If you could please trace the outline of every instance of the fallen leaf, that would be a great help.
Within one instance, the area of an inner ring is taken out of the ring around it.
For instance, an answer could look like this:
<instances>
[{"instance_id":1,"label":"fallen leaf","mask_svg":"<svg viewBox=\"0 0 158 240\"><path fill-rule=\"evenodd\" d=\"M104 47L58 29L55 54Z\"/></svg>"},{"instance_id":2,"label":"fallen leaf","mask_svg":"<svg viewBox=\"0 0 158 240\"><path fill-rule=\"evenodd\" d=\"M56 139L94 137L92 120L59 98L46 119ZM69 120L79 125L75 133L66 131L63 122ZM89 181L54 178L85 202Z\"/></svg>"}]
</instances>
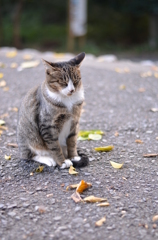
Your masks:
<instances>
[{"instance_id":1,"label":"fallen leaf","mask_svg":"<svg viewBox=\"0 0 158 240\"><path fill-rule=\"evenodd\" d=\"M17 55L17 51L11 51L6 53L6 57L11 58L15 57Z\"/></svg>"},{"instance_id":2,"label":"fallen leaf","mask_svg":"<svg viewBox=\"0 0 158 240\"><path fill-rule=\"evenodd\" d=\"M158 78L158 73L154 73L155 78Z\"/></svg>"},{"instance_id":3,"label":"fallen leaf","mask_svg":"<svg viewBox=\"0 0 158 240\"><path fill-rule=\"evenodd\" d=\"M76 192L72 194L71 197L76 203L83 201L79 193L77 192Z\"/></svg>"},{"instance_id":4,"label":"fallen leaf","mask_svg":"<svg viewBox=\"0 0 158 240\"><path fill-rule=\"evenodd\" d=\"M118 132L115 132L115 135L116 137L120 135L119 134Z\"/></svg>"},{"instance_id":5,"label":"fallen leaf","mask_svg":"<svg viewBox=\"0 0 158 240\"><path fill-rule=\"evenodd\" d=\"M14 148L18 148L18 145L15 143L7 143L7 146L10 146Z\"/></svg>"},{"instance_id":6,"label":"fallen leaf","mask_svg":"<svg viewBox=\"0 0 158 240\"><path fill-rule=\"evenodd\" d=\"M18 64L14 62L12 64L11 62L10 68L17 68L18 66Z\"/></svg>"},{"instance_id":7,"label":"fallen leaf","mask_svg":"<svg viewBox=\"0 0 158 240\"><path fill-rule=\"evenodd\" d=\"M5 114L0 115L1 120L2 119L8 117L10 115L7 113L3 113Z\"/></svg>"},{"instance_id":8,"label":"fallen leaf","mask_svg":"<svg viewBox=\"0 0 158 240\"><path fill-rule=\"evenodd\" d=\"M126 86L124 85L120 85L119 89L122 90L126 89Z\"/></svg>"},{"instance_id":9,"label":"fallen leaf","mask_svg":"<svg viewBox=\"0 0 158 240\"><path fill-rule=\"evenodd\" d=\"M24 56L23 54L23 59L26 60L30 60L34 57L33 56L29 54L25 54Z\"/></svg>"},{"instance_id":10,"label":"fallen leaf","mask_svg":"<svg viewBox=\"0 0 158 240\"><path fill-rule=\"evenodd\" d=\"M108 202L103 202L105 203L101 203L97 204L97 206L104 207L106 207L110 205Z\"/></svg>"},{"instance_id":11,"label":"fallen leaf","mask_svg":"<svg viewBox=\"0 0 158 240\"><path fill-rule=\"evenodd\" d=\"M136 139L135 142L138 143L143 144L143 141L139 139Z\"/></svg>"},{"instance_id":12,"label":"fallen leaf","mask_svg":"<svg viewBox=\"0 0 158 240\"><path fill-rule=\"evenodd\" d=\"M154 215L156 216L153 216L152 221L154 222L158 220L158 215Z\"/></svg>"},{"instance_id":13,"label":"fallen leaf","mask_svg":"<svg viewBox=\"0 0 158 240\"><path fill-rule=\"evenodd\" d=\"M53 195L53 193L45 195L48 197L52 197Z\"/></svg>"},{"instance_id":14,"label":"fallen leaf","mask_svg":"<svg viewBox=\"0 0 158 240\"><path fill-rule=\"evenodd\" d=\"M73 175L77 175L78 173L79 172L75 171L76 169L72 166L70 166L69 170L69 174Z\"/></svg>"},{"instance_id":15,"label":"fallen leaf","mask_svg":"<svg viewBox=\"0 0 158 240\"><path fill-rule=\"evenodd\" d=\"M150 71L146 72L144 72L139 75L142 77L142 78L152 76L152 72Z\"/></svg>"},{"instance_id":16,"label":"fallen leaf","mask_svg":"<svg viewBox=\"0 0 158 240\"><path fill-rule=\"evenodd\" d=\"M90 183L88 183L83 180L81 180L81 181L78 185L76 191L76 192L81 193L88 188L92 186L92 184Z\"/></svg>"},{"instance_id":17,"label":"fallen leaf","mask_svg":"<svg viewBox=\"0 0 158 240\"><path fill-rule=\"evenodd\" d=\"M66 57L65 56L65 54L63 53L54 53L53 57L58 59Z\"/></svg>"},{"instance_id":18,"label":"fallen leaf","mask_svg":"<svg viewBox=\"0 0 158 240\"><path fill-rule=\"evenodd\" d=\"M11 110L11 111L18 112L18 108L17 107L13 107Z\"/></svg>"},{"instance_id":19,"label":"fallen leaf","mask_svg":"<svg viewBox=\"0 0 158 240\"><path fill-rule=\"evenodd\" d=\"M30 61L21 63L21 64L19 68L23 69L28 68L37 67L40 63L40 61L38 60L34 60L36 61Z\"/></svg>"},{"instance_id":20,"label":"fallen leaf","mask_svg":"<svg viewBox=\"0 0 158 240\"><path fill-rule=\"evenodd\" d=\"M125 69L124 67L124 72L128 73L129 71L130 73L130 69L126 67Z\"/></svg>"},{"instance_id":21,"label":"fallen leaf","mask_svg":"<svg viewBox=\"0 0 158 240\"><path fill-rule=\"evenodd\" d=\"M72 184L74 185L70 185L66 187L66 190L72 189L76 189L77 188L79 184Z\"/></svg>"},{"instance_id":22,"label":"fallen leaf","mask_svg":"<svg viewBox=\"0 0 158 240\"><path fill-rule=\"evenodd\" d=\"M151 111L154 112L158 112L158 108L151 108Z\"/></svg>"},{"instance_id":23,"label":"fallen leaf","mask_svg":"<svg viewBox=\"0 0 158 240\"><path fill-rule=\"evenodd\" d=\"M8 88L7 86L3 88L3 91L9 91L9 86Z\"/></svg>"},{"instance_id":24,"label":"fallen leaf","mask_svg":"<svg viewBox=\"0 0 158 240\"><path fill-rule=\"evenodd\" d=\"M2 135L3 131L1 129L0 132L0 137Z\"/></svg>"},{"instance_id":25,"label":"fallen leaf","mask_svg":"<svg viewBox=\"0 0 158 240\"><path fill-rule=\"evenodd\" d=\"M0 79L3 78L4 74L2 73L0 73Z\"/></svg>"},{"instance_id":26,"label":"fallen leaf","mask_svg":"<svg viewBox=\"0 0 158 240\"><path fill-rule=\"evenodd\" d=\"M34 171L38 172L42 172L44 168L44 166L40 166Z\"/></svg>"},{"instance_id":27,"label":"fallen leaf","mask_svg":"<svg viewBox=\"0 0 158 240\"><path fill-rule=\"evenodd\" d=\"M110 145L109 146L99 147L93 148L96 150L94 151L103 152L108 152L113 150L114 146Z\"/></svg>"},{"instance_id":28,"label":"fallen leaf","mask_svg":"<svg viewBox=\"0 0 158 240\"><path fill-rule=\"evenodd\" d=\"M154 71L158 71L158 67L156 66L152 66L152 70Z\"/></svg>"},{"instance_id":29,"label":"fallen leaf","mask_svg":"<svg viewBox=\"0 0 158 240\"><path fill-rule=\"evenodd\" d=\"M122 178L122 179L127 181L127 178L123 177Z\"/></svg>"},{"instance_id":30,"label":"fallen leaf","mask_svg":"<svg viewBox=\"0 0 158 240\"><path fill-rule=\"evenodd\" d=\"M156 229L157 228L157 224L153 224L153 229Z\"/></svg>"},{"instance_id":31,"label":"fallen leaf","mask_svg":"<svg viewBox=\"0 0 158 240\"><path fill-rule=\"evenodd\" d=\"M42 214L46 212L46 208L43 206L38 206L34 209L37 210L38 210L40 214Z\"/></svg>"},{"instance_id":32,"label":"fallen leaf","mask_svg":"<svg viewBox=\"0 0 158 240\"><path fill-rule=\"evenodd\" d=\"M1 62L0 63L0 68L5 68L5 64Z\"/></svg>"},{"instance_id":33,"label":"fallen leaf","mask_svg":"<svg viewBox=\"0 0 158 240\"><path fill-rule=\"evenodd\" d=\"M59 186L64 187L66 185L63 183Z\"/></svg>"},{"instance_id":34,"label":"fallen leaf","mask_svg":"<svg viewBox=\"0 0 158 240\"><path fill-rule=\"evenodd\" d=\"M158 137L156 137L156 140L158 140Z\"/></svg>"},{"instance_id":35,"label":"fallen leaf","mask_svg":"<svg viewBox=\"0 0 158 240\"><path fill-rule=\"evenodd\" d=\"M0 119L0 126L5 124L5 121Z\"/></svg>"},{"instance_id":36,"label":"fallen leaf","mask_svg":"<svg viewBox=\"0 0 158 240\"><path fill-rule=\"evenodd\" d=\"M151 154L144 154L143 157L154 157L158 156L158 153L155 153Z\"/></svg>"},{"instance_id":37,"label":"fallen leaf","mask_svg":"<svg viewBox=\"0 0 158 240\"><path fill-rule=\"evenodd\" d=\"M113 161L110 161L111 164L113 168L118 169L122 168L122 167L124 163L120 164L121 163L117 163Z\"/></svg>"},{"instance_id":38,"label":"fallen leaf","mask_svg":"<svg viewBox=\"0 0 158 240\"><path fill-rule=\"evenodd\" d=\"M119 68L115 68L115 72L120 73L124 72L123 71L123 70Z\"/></svg>"},{"instance_id":39,"label":"fallen leaf","mask_svg":"<svg viewBox=\"0 0 158 240\"><path fill-rule=\"evenodd\" d=\"M95 226L99 227L103 225L103 224L106 220L106 218L104 217L102 218L95 223Z\"/></svg>"},{"instance_id":40,"label":"fallen leaf","mask_svg":"<svg viewBox=\"0 0 158 240\"><path fill-rule=\"evenodd\" d=\"M99 130L87 130L89 131L85 130L81 130L83 131L79 131L78 136L81 137L79 136L84 137L88 137L90 133L91 134L97 134L102 135L105 133L103 131Z\"/></svg>"},{"instance_id":41,"label":"fallen leaf","mask_svg":"<svg viewBox=\"0 0 158 240\"><path fill-rule=\"evenodd\" d=\"M7 160L11 160L11 156L9 156L5 155L5 159Z\"/></svg>"},{"instance_id":42,"label":"fallen leaf","mask_svg":"<svg viewBox=\"0 0 158 240\"><path fill-rule=\"evenodd\" d=\"M30 176L33 176L35 174L32 172L31 171Z\"/></svg>"},{"instance_id":43,"label":"fallen leaf","mask_svg":"<svg viewBox=\"0 0 158 240\"><path fill-rule=\"evenodd\" d=\"M0 80L0 87L5 87L6 85L6 81L2 80L1 82Z\"/></svg>"},{"instance_id":44,"label":"fallen leaf","mask_svg":"<svg viewBox=\"0 0 158 240\"><path fill-rule=\"evenodd\" d=\"M139 88L138 92L139 91L141 93L146 91L145 88Z\"/></svg>"},{"instance_id":45,"label":"fallen leaf","mask_svg":"<svg viewBox=\"0 0 158 240\"><path fill-rule=\"evenodd\" d=\"M4 130L8 130L8 127L0 125L0 129Z\"/></svg>"},{"instance_id":46,"label":"fallen leaf","mask_svg":"<svg viewBox=\"0 0 158 240\"><path fill-rule=\"evenodd\" d=\"M103 198L96 197L92 195L90 196L89 196L83 199L83 201L91 203L102 202L107 201L107 199Z\"/></svg>"},{"instance_id":47,"label":"fallen leaf","mask_svg":"<svg viewBox=\"0 0 158 240\"><path fill-rule=\"evenodd\" d=\"M89 134L88 139L91 140L98 140L102 139L102 135L96 134Z\"/></svg>"}]
</instances>

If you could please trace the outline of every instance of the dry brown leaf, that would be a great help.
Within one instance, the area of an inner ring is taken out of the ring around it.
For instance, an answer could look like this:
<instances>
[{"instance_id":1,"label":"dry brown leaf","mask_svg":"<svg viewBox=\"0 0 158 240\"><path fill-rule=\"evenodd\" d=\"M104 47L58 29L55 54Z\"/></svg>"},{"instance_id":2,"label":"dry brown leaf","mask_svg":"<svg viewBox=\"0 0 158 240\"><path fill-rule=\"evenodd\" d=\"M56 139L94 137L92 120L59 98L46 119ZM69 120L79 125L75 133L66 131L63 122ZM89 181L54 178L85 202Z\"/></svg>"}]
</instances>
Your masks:
<instances>
[{"instance_id":1,"label":"dry brown leaf","mask_svg":"<svg viewBox=\"0 0 158 240\"><path fill-rule=\"evenodd\" d=\"M152 221L154 222L158 220L158 215L154 215L156 216L153 216Z\"/></svg>"},{"instance_id":2,"label":"dry brown leaf","mask_svg":"<svg viewBox=\"0 0 158 240\"><path fill-rule=\"evenodd\" d=\"M17 107L13 107L11 110L11 111L18 112L18 108Z\"/></svg>"},{"instance_id":3,"label":"dry brown leaf","mask_svg":"<svg viewBox=\"0 0 158 240\"><path fill-rule=\"evenodd\" d=\"M7 113L5 113L1 115L0 118L2 119L8 117L10 115Z\"/></svg>"},{"instance_id":4,"label":"dry brown leaf","mask_svg":"<svg viewBox=\"0 0 158 240\"><path fill-rule=\"evenodd\" d=\"M63 183L59 186L64 187L66 185Z\"/></svg>"},{"instance_id":5,"label":"dry brown leaf","mask_svg":"<svg viewBox=\"0 0 158 240\"><path fill-rule=\"evenodd\" d=\"M116 137L120 135L119 134L116 130L115 135Z\"/></svg>"},{"instance_id":6,"label":"dry brown leaf","mask_svg":"<svg viewBox=\"0 0 158 240\"><path fill-rule=\"evenodd\" d=\"M103 198L96 197L92 195L90 196L89 196L83 199L83 201L91 203L102 202L107 201L107 199Z\"/></svg>"},{"instance_id":7,"label":"dry brown leaf","mask_svg":"<svg viewBox=\"0 0 158 240\"><path fill-rule=\"evenodd\" d=\"M9 91L9 86L8 88L7 86L3 88L3 91L6 91L4 92Z\"/></svg>"},{"instance_id":8,"label":"dry brown leaf","mask_svg":"<svg viewBox=\"0 0 158 240\"><path fill-rule=\"evenodd\" d=\"M69 170L69 174L73 175L77 175L78 173L79 172L75 171L76 169L72 166L70 166Z\"/></svg>"},{"instance_id":9,"label":"dry brown leaf","mask_svg":"<svg viewBox=\"0 0 158 240\"><path fill-rule=\"evenodd\" d=\"M92 186L92 184L90 183L88 183L83 180L81 180L81 181L78 185L77 189L75 190L79 193L81 193L88 188Z\"/></svg>"},{"instance_id":10,"label":"dry brown leaf","mask_svg":"<svg viewBox=\"0 0 158 240\"><path fill-rule=\"evenodd\" d=\"M17 68L18 66L18 64L14 62L12 64L11 62L10 68Z\"/></svg>"},{"instance_id":11,"label":"dry brown leaf","mask_svg":"<svg viewBox=\"0 0 158 240\"><path fill-rule=\"evenodd\" d=\"M29 54L25 54L24 56L23 54L23 59L26 60L30 60L34 57L33 56Z\"/></svg>"},{"instance_id":12,"label":"dry brown leaf","mask_svg":"<svg viewBox=\"0 0 158 240\"><path fill-rule=\"evenodd\" d=\"M3 131L1 129L0 132L0 137L2 135Z\"/></svg>"},{"instance_id":13,"label":"dry brown leaf","mask_svg":"<svg viewBox=\"0 0 158 240\"><path fill-rule=\"evenodd\" d=\"M15 143L7 143L7 146L10 146L14 148L18 148L18 145Z\"/></svg>"},{"instance_id":14,"label":"dry brown leaf","mask_svg":"<svg viewBox=\"0 0 158 240\"><path fill-rule=\"evenodd\" d=\"M153 153L149 154L144 154L143 157L154 157L158 156L158 153Z\"/></svg>"},{"instance_id":15,"label":"dry brown leaf","mask_svg":"<svg viewBox=\"0 0 158 240\"><path fill-rule=\"evenodd\" d=\"M139 139L136 139L135 142L141 144L143 144L143 141Z\"/></svg>"},{"instance_id":16,"label":"dry brown leaf","mask_svg":"<svg viewBox=\"0 0 158 240\"><path fill-rule=\"evenodd\" d=\"M79 193L77 192L76 192L72 194L71 197L76 203L83 201Z\"/></svg>"},{"instance_id":17,"label":"dry brown leaf","mask_svg":"<svg viewBox=\"0 0 158 240\"><path fill-rule=\"evenodd\" d=\"M156 229L157 228L157 224L153 224L153 229Z\"/></svg>"},{"instance_id":18,"label":"dry brown leaf","mask_svg":"<svg viewBox=\"0 0 158 240\"><path fill-rule=\"evenodd\" d=\"M45 195L48 197L52 197L53 195L53 193Z\"/></svg>"},{"instance_id":19,"label":"dry brown leaf","mask_svg":"<svg viewBox=\"0 0 158 240\"><path fill-rule=\"evenodd\" d=\"M106 218L104 217L102 218L94 224L96 225L94 226L98 226L99 227L103 225L103 224L106 220Z\"/></svg>"},{"instance_id":20,"label":"dry brown leaf","mask_svg":"<svg viewBox=\"0 0 158 240\"><path fill-rule=\"evenodd\" d=\"M154 73L155 78L158 78L158 73Z\"/></svg>"},{"instance_id":21,"label":"dry brown leaf","mask_svg":"<svg viewBox=\"0 0 158 240\"><path fill-rule=\"evenodd\" d=\"M146 91L145 88L140 88L137 90L141 93Z\"/></svg>"},{"instance_id":22,"label":"dry brown leaf","mask_svg":"<svg viewBox=\"0 0 158 240\"><path fill-rule=\"evenodd\" d=\"M101 203L97 204L97 206L104 207L106 207L110 205L108 202L103 202L105 203Z\"/></svg>"},{"instance_id":23,"label":"dry brown leaf","mask_svg":"<svg viewBox=\"0 0 158 240\"><path fill-rule=\"evenodd\" d=\"M5 159L7 160L11 160L11 156L5 155Z\"/></svg>"},{"instance_id":24,"label":"dry brown leaf","mask_svg":"<svg viewBox=\"0 0 158 240\"><path fill-rule=\"evenodd\" d=\"M0 87L5 87L6 85L6 81L2 80L1 82L0 80Z\"/></svg>"},{"instance_id":25,"label":"dry brown leaf","mask_svg":"<svg viewBox=\"0 0 158 240\"><path fill-rule=\"evenodd\" d=\"M66 187L66 190L73 189L77 188L79 184L72 184L74 185L70 185Z\"/></svg>"},{"instance_id":26,"label":"dry brown leaf","mask_svg":"<svg viewBox=\"0 0 158 240\"><path fill-rule=\"evenodd\" d=\"M158 67L156 66L152 66L152 70L154 71L158 71Z\"/></svg>"},{"instance_id":27,"label":"dry brown leaf","mask_svg":"<svg viewBox=\"0 0 158 240\"><path fill-rule=\"evenodd\" d=\"M38 206L37 209L38 210L40 214L42 214L46 212L46 208L43 206Z\"/></svg>"}]
</instances>

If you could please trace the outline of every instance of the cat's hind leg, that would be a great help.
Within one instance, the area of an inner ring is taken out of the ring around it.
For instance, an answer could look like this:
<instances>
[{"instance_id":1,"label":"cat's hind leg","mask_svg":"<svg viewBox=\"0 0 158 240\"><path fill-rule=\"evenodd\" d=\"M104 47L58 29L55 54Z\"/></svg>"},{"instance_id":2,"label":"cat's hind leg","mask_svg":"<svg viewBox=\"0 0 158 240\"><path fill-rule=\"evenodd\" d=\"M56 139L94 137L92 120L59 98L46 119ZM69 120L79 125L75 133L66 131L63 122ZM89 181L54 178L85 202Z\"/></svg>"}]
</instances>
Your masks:
<instances>
[{"instance_id":1,"label":"cat's hind leg","mask_svg":"<svg viewBox=\"0 0 158 240\"><path fill-rule=\"evenodd\" d=\"M19 146L20 156L20 160L31 160L33 156L33 154L31 150L25 145L23 146Z\"/></svg>"}]
</instances>

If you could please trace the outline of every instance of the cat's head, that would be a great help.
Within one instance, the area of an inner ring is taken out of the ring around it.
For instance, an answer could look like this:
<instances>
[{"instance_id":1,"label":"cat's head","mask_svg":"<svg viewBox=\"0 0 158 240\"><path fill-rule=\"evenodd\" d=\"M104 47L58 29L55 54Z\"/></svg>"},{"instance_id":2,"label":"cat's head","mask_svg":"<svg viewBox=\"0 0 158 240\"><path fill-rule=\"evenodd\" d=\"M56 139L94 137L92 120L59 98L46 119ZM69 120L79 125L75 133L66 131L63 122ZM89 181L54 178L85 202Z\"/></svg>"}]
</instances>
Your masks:
<instances>
[{"instance_id":1,"label":"cat's head","mask_svg":"<svg viewBox=\"0 0 158 240\"><path fill-rule=\"evenodd\" d=\"M43 62L46 68L46 83L50 91L55 92L56 92L65 96L70 96L81 88L82 83L81 82L80 65L83 60L85 57L85 53L81 53L74 58L66 62L60 62L54 63L43 60Z\"/></svg>"}]
</instances>

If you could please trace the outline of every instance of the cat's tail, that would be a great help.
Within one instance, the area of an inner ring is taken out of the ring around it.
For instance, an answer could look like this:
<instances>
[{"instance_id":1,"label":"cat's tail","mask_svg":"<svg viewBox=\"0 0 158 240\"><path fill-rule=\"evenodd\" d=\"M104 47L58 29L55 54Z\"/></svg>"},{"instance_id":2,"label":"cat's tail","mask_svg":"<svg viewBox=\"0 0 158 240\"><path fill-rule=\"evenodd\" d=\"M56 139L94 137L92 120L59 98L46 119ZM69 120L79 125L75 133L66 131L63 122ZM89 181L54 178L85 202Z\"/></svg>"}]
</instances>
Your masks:
<instances>
[{"instance_id":1,"label":"cat's tail","mask_svg":"<svg viewBox=\"0 0 158 240\"><path fill-rule=\"evenodd\" d=\"M78 150L78 156L72 159L71 160L73 164L73 166L78 168L87 166L89 164L89 160L88 156L84 153L82 151Z\"/></svg>"}]
</instances>

